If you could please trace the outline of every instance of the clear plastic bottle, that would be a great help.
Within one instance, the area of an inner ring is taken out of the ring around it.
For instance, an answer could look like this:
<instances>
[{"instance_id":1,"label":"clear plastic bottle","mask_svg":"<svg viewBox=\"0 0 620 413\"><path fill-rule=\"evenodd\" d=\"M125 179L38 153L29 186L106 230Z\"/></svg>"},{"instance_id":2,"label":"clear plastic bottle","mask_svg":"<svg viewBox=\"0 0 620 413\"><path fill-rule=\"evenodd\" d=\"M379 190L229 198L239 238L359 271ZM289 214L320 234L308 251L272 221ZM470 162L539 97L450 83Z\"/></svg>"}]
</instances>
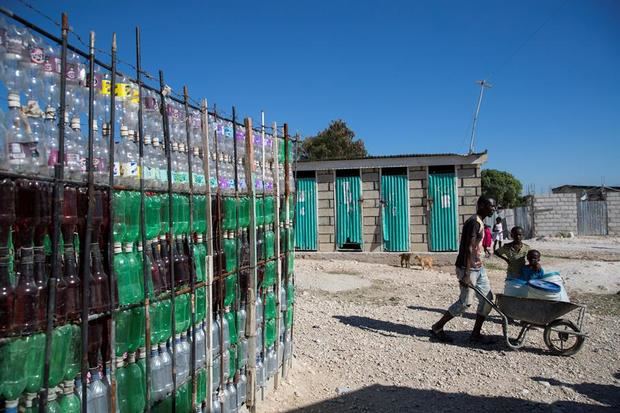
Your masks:
<instances>
[{"instance_id":1,"label":"clear plastic bottle","mask_svg":"<svg viewBox=\"0 0 620 413\"><path fill-rule=\"evenodd\" d=\"M164 380L164 391L166 395L171 393L173 389L172 368L172 360L171 355L167 347L164 343L159 343L159 350L162 366L164 372L163 376Z\"/></svg>"},{"instance_id":2,"label":"clear plastic bottle","mask_svg":"<svg viewBox=\"0 0 620 413\"><path fill-rule=\"evenodd\" d=\"M245 402L247 397L247 376L243 373L245 372L241 372L237 383L237 406L238 408L242 406Z\"/></svg>"},{"instance_id":3,"label":"clear plastic bottle","mask_svg":"<svg viewBox=\"0 0 620 413\"><path fill-rule=\"evenodd\" d=\"M19 93L10 93L8 97L8 102L9 110L5 117L6 125L6 144L8 148L7 155L8 169L16 173L27 174L33 171L31 148L33 140L27 118L21 113Z\"/></svg>"},{"instance_id":4,"label":"clear plastic bottle","mask_svg":"<svg viewBox=\"0 0 620 413\"><path fill-rule=\"evenodd\" d=\"M70 127L66 129L65 140L65 165L67 177L72 180L81 182L85 180L87 163L86 144L81 132L80 118L78 117L71 118Z\"/></svg>"},{"instance_id":5,"label":"clear plastic bottle","mask_svg":"<svg viewBox=\"0 0 620 413\"><path fill-rule=\"evenodd\" d=\"M134 130L129 130L127 137L123 142L122 151L123 160L121 167L122 183L129 188L136 189L139 187L139 182L140 174L138 162L138 151L137 136Z\"/></svg>"},{"instance_id":6,"label":"clear plastic bottle","mask_svg":"<svg viewBox=\"0 0 620 413\"><path fill-rule=\"evenodd\" d=\"M94 147L93 148L93 170L95 183L100 184L107 184L109 173L108 167L109 155L109 125L106 123L101 123L101 130L99 129L99 125L97 121L93 120Z\"/></svg>"},{"instance_id":7,"label":"clear plastic bottle","mask_svg":"<svg viewBox=\"0 0 620 413\"><path fill-rule=\"evenodd\" d=\"M205 366L206 354L206 348L204 327L204 323L201 323L195 326L195 362L194 369L198 369Z\"/></svg>"},{"instance_id":8,"label":"clear plastic bottle","mask_svg":"<svg viewBox=\"0 0 620 413\"><path fill-rule=\"evenodd\" d=\"M237 389L234 383L232 383L232 381L228 383L227 388L229 394L228 399L228 411L232 413L237 413L238 411L237 400Z\"/></svg>"},{"instance_id":9,"label":"clear plastic bottle","mask_svg":"<svg viewBox=\"0 0 620 413\"><path fill-rule=\"evenodd\" d=\"M176 334L174 344L175 351L174 355L175 357L176 379L177 384L183 383L186 378L187 378L188 368L189 367L186 362L187 358L185 353L185 349L181 339L181 334Z\"/></svg>"},{"instance_id":10,"label":"clear plastic bottle","mask_svg":"<svg viewBox=\"0 0 620 413\"><path fill-rule=\"evenodd\" d=\"M215 357L220 354L220 325L217 319L216 319L212 321L211 326L211 333L212 353L212 357L216 358Z\"/></svg>"},{"instance_id":11,"label":"clear plastic bottle","mask_svg":"<svg viewBox=\"0 0 620 413\"><path fill-rule=\"evenodd\" d=\"M215 391L220 387L221 381L221 369L222 367L221 362L221 358L219 355L213 358L213 362L212 375L213 373L212 386L211 391Z\"/></svg>"}]
</instances>

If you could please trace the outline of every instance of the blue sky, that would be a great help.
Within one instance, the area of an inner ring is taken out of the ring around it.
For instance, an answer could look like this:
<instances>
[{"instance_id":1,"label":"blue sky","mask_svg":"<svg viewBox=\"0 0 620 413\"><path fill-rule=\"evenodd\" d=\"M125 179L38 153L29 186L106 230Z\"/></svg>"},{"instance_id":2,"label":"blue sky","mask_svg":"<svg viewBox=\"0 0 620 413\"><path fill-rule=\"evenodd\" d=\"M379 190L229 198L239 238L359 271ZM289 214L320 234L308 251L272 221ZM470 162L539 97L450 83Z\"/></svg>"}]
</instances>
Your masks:
<instances>
[{"instance_id":1,"label":"blue sky","mask_svg":"<svg viewBox=\"0 0 620 413\"><path fill-rule=\"evenodd\" d=\"M552 186L567 184L620 185L620 2L613 0L473 1L306 1L115 1L102 2L57 0L53 2L31 0L32 4L58 21L62 10L68 12L71 26L86 40L90 29L97 33L97 47L108 49L112 31L119 35L119 57L134 63L134 29L137 24L142 28L143 67L153 75L162 68L169 84L178 90L186 83L194 99L204 97L228 113L234 103L240 115L258 119L261 108L266 111L268 121L288 122L291 128L305 136L316 134L333 119L343 118L363 141L371 154L467 152L472 116L479 91L475 81L484 77L493 83L483 102L477 136L476 150L489 149L488 167L511 171L526 185L534 184L537 192L546 191ZM48 29L57 28L15 0L2 2L9 8Z\"/></svg>"}]
</instances>

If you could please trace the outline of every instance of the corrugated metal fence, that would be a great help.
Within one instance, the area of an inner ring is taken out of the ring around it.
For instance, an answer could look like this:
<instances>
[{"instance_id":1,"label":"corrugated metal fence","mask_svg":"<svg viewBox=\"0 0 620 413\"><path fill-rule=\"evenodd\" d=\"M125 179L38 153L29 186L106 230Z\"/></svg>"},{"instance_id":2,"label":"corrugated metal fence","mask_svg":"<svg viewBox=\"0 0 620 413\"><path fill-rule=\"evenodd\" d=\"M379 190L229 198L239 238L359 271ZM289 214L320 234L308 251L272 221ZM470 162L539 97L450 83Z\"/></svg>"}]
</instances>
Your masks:
<instances>
[{"instance_id":1,"label":"corrugated metal fence","mask_svg":"<svg viewBox=\"0 0 620 413\"><path fill-rule=\"evenodd\" d=\"M607 235L608 231L607 209L607 205L606 201L578 201L577 206L578 235Z\"/></svg>"}]
</instances>

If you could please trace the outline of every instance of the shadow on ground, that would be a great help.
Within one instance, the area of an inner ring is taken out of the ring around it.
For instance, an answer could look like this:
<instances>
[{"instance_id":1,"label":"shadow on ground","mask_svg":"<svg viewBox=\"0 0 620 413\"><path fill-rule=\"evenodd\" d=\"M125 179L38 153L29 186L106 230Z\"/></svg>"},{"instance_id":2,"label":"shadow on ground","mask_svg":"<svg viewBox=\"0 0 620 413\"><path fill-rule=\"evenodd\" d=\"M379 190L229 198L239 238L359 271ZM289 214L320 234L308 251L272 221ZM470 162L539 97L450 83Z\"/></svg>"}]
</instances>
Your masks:
<instances>
[{"instance_id":1,"label":"shadow on ground","mask_svg":"<svg viewBox=\"0 0 620 413\"><path fill-rule=\"evenodd\" d=\"M335 398L311 405L288 411L295 413L378 412L489 412L550 412L554 413L569 412L593 413L618 411L613 407L594 405L570 401L558 401L551 404L529 401L513 397L497 397L475 396L462 393L448 393L440 391L393 386L372 385L364 388L343 394Z\"/></svg>"},{"instance_id":2,"label":"shadow on ground","mask_svg":"<svg viewBox=\"0 0 620 413\"><path fill-rule=\"evenodd\" d=\"M545 381L554 386L568 387L581 394L593 400L595 400L602 404L614 406L620 410L620 387L610 384L584 383L576 384L566 383L552 378L532 377L532 380L537 381ZM619 376L617 372L615 376Z\"/></svg>"},{"instance_id":3,"label":"shadow on ground","mask_svg":"<svg viewBox=\"0 0 620 413\"><path fill-rule=\"evenodd\" d=\"M398 335L403 335L421 338L427 338L433 341L430 332L430 326L425 326L422 328L412 325L396 323L389 321L373 319L368 317L337 315L333 317L344 324L382 335L388 337L395 337ZM452 345L462 347L479 348L477 349L492 351L504 351L508 350L504 340L503 336L493 336L497 343L489 345L472 344L468 342L470 331L449 331L448 335L455 340L451 343L445 343L445 345ZM550 355L550 353L538 348L528 347L527 344L519 350L535 354L544 355Z\"/></svg>"}]
</instances>

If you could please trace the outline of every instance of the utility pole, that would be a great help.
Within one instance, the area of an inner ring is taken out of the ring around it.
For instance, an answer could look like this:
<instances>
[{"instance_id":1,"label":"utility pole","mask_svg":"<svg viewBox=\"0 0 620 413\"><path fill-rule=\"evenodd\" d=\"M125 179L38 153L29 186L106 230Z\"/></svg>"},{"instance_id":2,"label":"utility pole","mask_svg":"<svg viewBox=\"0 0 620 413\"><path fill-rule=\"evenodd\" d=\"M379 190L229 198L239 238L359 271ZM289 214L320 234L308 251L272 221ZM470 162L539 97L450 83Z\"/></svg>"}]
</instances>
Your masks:
<instances>
[{"instance_id":1,"label":"utility pole","mask_svg":"<svg viewBox=\"0 0 620 413\"><path fill-rule=\"evenodd\" d=\"M478 117L481 105L483 94L485 88L490 88L493 86L485 80L481 80L476 82L476 83L480 85L480 92L476 110L474 116L471 135L470 145L469 150L469 154L473 154L474 150L475 134Z\"/></svg>"}]
</instances>

